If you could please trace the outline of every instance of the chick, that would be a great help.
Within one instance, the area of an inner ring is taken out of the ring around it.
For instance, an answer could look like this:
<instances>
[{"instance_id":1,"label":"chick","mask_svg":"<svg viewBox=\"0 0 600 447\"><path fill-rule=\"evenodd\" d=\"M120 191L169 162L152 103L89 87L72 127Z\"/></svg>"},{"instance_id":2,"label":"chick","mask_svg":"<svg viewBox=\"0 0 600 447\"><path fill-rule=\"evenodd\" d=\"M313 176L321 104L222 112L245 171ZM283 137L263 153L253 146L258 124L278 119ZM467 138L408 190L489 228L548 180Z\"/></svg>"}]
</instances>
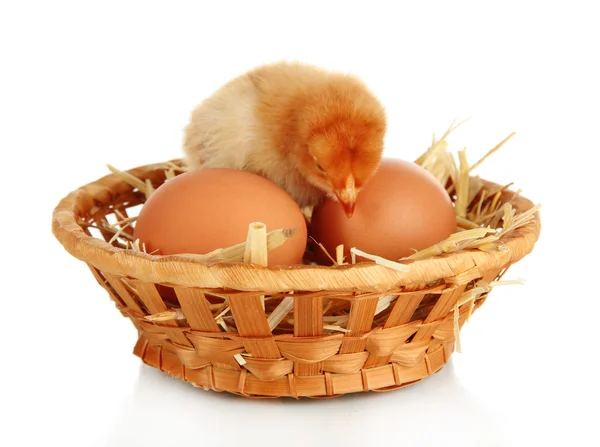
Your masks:
<instances>
[{"instance_id":1,"label":"chick","mask_svg":"<svg viewBox=\"0 0 600 447\"><path fill-rule=\"evenodd\" d=\"M387 122L384 107L359 79L349 75L324 70L307 64L292 62L281 62L257 67L231 80L202 102L193 112L184 133L184 151L188 168L229 168L249 171L268 178L289 193L301 208L314 206L327 196L340 202L349 218L354 212L357 195L379 165L382 154Z\"/></svg>"}]
</instances>

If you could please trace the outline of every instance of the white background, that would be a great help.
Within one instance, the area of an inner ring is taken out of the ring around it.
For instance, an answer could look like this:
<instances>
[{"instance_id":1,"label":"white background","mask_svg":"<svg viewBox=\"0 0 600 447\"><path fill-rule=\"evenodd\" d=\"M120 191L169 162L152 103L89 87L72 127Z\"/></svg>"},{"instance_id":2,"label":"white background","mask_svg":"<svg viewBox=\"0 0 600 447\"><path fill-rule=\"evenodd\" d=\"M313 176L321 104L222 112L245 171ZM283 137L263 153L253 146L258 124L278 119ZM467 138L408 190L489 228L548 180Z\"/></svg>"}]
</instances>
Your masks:
<instances>
[{"instance_id":1,"label":"white background","mask_svg":"<svg viewBox=\"0 0 600 447\"><path fill-rule=\"evenodd\" d=\"M0 8L0 107L2 278L1 305L1 445L114 446L228 445L269 446L324 445L363 446L396 445L523 446L572 443L576 445L598 445L597 323L599 311L597 205L599 111L598 26L592 2L515 2L422 2L410 7L392 1L342 2L267 2L254 0L247 2L121 2L2 2ZM465 146L472 162L514 130L518 135L478 171L480 175L500 183L514 181L527 197L542 204L543 233L534 253L512 268L507 279L526 279L526 285L498 288L462 331L463 349L441 373L405 390L382 394L371 393L324 401L253 401L196 389L142 365L131 353L136 337L132 324L123 319L83 265L68 255L50 232L51 210L66 193L107 173L107 162L122 169L181 156L181 134L191 108L224 82L260 63L293 58L357 74L371 86L388 109L390 126L385 153L412 160L428 146L432 132L442 133L453 119L473 118L449 139L455 151Z\"/></svg>"}]
</instances>

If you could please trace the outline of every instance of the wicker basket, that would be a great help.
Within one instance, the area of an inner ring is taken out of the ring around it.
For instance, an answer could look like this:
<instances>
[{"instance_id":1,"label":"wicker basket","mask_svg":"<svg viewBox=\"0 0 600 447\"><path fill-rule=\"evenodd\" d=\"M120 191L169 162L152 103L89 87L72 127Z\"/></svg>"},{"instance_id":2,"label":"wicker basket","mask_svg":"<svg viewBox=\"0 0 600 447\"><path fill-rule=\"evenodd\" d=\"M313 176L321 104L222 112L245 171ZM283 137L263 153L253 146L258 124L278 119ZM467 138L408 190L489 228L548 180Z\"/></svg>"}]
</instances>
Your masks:
<instances>
[{"instance_id":1,"label":"wicker basket","mask_svg":"<svg viewBox=\"0 0 600 447\"><path fill-rule=\"evenodd\" d=\"M252 397L330 397L354 392L392 390L417 382L441 369L455 349L459 329L475 309L484 303L490 289L478 286L498 280L513 263L517 262L532 250L540 232L539 215L503 239L498 250L466 250L410 262L410 272L400 272L372 263L327 267L305 265L291 268L267 268L241 263L206 265L191 259L153 256L123 248L110 241L114 234L104 231L101 238L90 235L89 224L99 223L115 214L127 217L127 209L144 203L146 196L116 175L112 174L74 191L60 202L53 214L53 233L70 254L86 263L101 286L106 289L122 315L130 319L140 334L134 351L145 363L200 387ZM136 168L128 172L157 186L165 181L164 163ZM291 313L274 327L266 315L285 299L289 301ZM510 200L518 212L531 209L533 204L522 196L515 197L505 190L499 200ZM338 327L333 330L326 324L335 319L338 315ZM484 181L484 188L495 189L498 185ZM149 321L148 316L157 314L167 317ZM218 321L225 322L229 331L224 330ZM265 296L266 312L261 300Z\"/></svg>"}]
</instances>

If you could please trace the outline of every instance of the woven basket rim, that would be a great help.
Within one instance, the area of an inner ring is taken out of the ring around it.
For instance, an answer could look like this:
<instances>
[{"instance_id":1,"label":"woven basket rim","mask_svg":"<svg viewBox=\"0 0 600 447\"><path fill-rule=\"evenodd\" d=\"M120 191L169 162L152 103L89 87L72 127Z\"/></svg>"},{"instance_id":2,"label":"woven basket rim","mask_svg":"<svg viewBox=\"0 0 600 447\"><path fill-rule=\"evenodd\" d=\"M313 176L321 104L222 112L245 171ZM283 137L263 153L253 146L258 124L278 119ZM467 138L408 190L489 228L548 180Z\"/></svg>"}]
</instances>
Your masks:
<instances>
[{"instance_id":1,"label":"woven basket rim","mask_svg":"<svg viewBox=\"0 0 600 447\"><path fill-rule=\"evenodd\" d=\"M86 234L76 220L77 210L81 211L91 207L96 197L110 195L116 190L122 191L133 188L114 174L108 174L73 191L63 198L54 209L52 220L52 232L69 254L104 272L172 286L270 292L290 290L318 291L322 290L380 292L397 289L412 284L432 283L441 278L450 278L473 271L482 273L491 269L503 268L521 259L532 251L540 233L541 225L539 212L535 214L534 219L494 244L506 246L509 250L481 251L475 249L449 253L420 260L402 262L410 266L409 272L401 272L369 262L338 266L320 266L308 265L265 267L241 263L223 263L208 265L196 260L175 255L157 256L116 247L105 241ZM143 178L145 174L165 167L163 162L138 167L127 171L133 175ZM519 212L526 211L535 205L528 199L518 194L512 203ZM496 189L499 185L483 179L484 187ZM177 159L170 162L181 162Z\"/></svg>"}]
</instances>

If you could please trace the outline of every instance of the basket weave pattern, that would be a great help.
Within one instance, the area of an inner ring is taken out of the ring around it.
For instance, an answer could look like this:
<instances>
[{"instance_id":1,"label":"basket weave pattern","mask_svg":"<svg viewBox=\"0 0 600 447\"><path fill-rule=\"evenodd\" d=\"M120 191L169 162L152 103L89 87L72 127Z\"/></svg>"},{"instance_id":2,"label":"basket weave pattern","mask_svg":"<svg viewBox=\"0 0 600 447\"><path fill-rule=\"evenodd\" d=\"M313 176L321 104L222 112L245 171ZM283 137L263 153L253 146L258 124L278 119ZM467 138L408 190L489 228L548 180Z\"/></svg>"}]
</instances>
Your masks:
<instances>
[{"instance_id":1,"label":"basket weave pattern","mask_svg":"<svg viewBox=\"0 0 600 447\"><path fill-rule=\"evenodd\" d=\"M85 223L99 223L115 214L126 217L129 209L144 202L145 195L115 175L108 175L73 192L60 202L53 215L53 232L69 253L87 264L100 285L106 290L122 314L131 320L140 335L134 351L145 363L200 387L252 397L329 397L361 391L386 391L417 382L441 369L455 350L457 331L487 297L490 290L478 288L501 278L510 266L532 250L540 231L539 216L501 241L502 249L489 251L467 250L409 262L410 272L400 272L371 263L335 267L307 266L268 268L239 263L205 265L194 260L175 256L161 257L124 249L118 241L109 243L115 234L102 230L102 238L93 237ZM158 187L165 179L163 163L130 170L133 175ZM284 300L293 300L290 313L274 326L267 316ZM516 209L523 212L534 206L528 199L510 196ZM174 317L150 321L146 317L166 313ZM479 292L464 300L476 287ZM485 182L488 189L498 186ZM506 192L500 200L509 200ZM131 236L131 228L122 231Z\"/></svg>"}]
</instances>

